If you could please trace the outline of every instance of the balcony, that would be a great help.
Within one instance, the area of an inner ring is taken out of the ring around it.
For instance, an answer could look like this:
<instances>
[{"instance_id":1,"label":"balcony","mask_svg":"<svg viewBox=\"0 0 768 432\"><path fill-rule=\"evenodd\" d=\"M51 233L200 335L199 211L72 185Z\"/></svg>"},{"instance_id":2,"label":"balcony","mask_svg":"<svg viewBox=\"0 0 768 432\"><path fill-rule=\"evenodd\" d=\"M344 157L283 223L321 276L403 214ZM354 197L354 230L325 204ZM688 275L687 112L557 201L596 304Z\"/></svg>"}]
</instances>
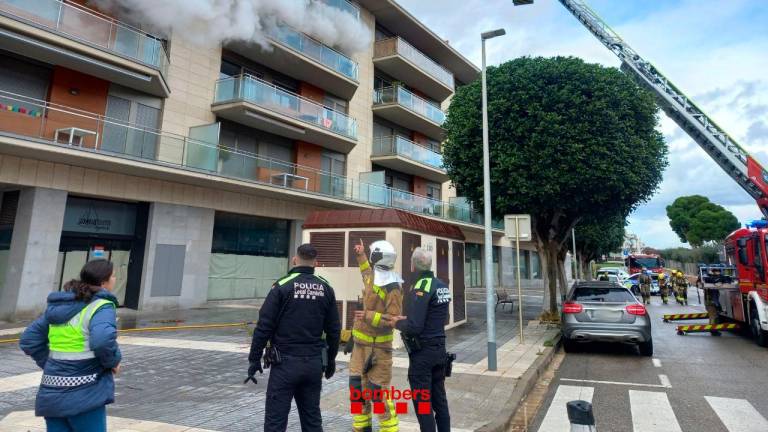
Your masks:
<instances>
[{"instance_id":1,"label":"balcony","mask_svg":"<svg viewBox=\"0 0 768 432\"><path fill-rule=\"evenodd\" d=\"M422 177L440 183L450 180L449 179L442 165L442 155L399 136L375 137L373 144L372 161L379 165L401 172Z\"/></svg>"},{"instance_id":2,"label":"balcony","mask_svg":"<svg viewBox=\"0 0 768 432\"><path fill-rule=\"evenodd\" d=\"M310 203L312 199L327 204L329 199L345 202L351 206L369 206L397 208L450 221L479 225L483 218L464 203L446 203L379 185L370 184L319 170L246 152L234 151L184 136L146 128L56 104L0 91L0 148L5 153L42 158L94 168L110 169L134 175L145 166L135 164L142 162L164 167L163 171L156 170L153 175L176 179L181 176L188 183L210 186L211 182L230 179L258 186L268 186L263 193L285 197L286 193L299 194ZM83 156L95 154L111 157L94 159ZM168 171L168 167L185 171ZM48 144L43 149L35 144Z\"/></svg>"},{"instance_id":3,"label":"balcony","mask_svg":"<svg viewBox=\"0 0 768 432\"><path fill-rule=\"evenodd\" d=\"M359 20L360 16L360 11L358 7L347 0L319 0L323 3L329 6L350 14Z\"/></svg>"},{"instance_id":4,"label":"balcony","mask_svg":"<svg viewBox=\"0 0 768 432\"><path fill-rule=\"evenodd\" d=\"M445 115L436 104L431 103L398 85L382 88L374 90L373 112L381 117L412 130L422 133L438 141L442 141L444 131L441 126L445 120Z\"/></svg>"},{"instance_id":5,"label":"balcony","mask_svg":"<svg viewBox=\"0 0 768 432\"><path fill-rule=\"evenodd\" d=\"M377 41L375 44L373 61L375 66L395 78L400 80L409 86L418 89L437 101L443 101L453 93L455 88L454 77L452 73L428 57L401 38L395 37Z\"/></svg>"},{"instance_id":6,"label":"balcony","mask_svg":"<svg viewBox=\"0 0 768 432\"><path fill-rule=\"evenodd\" d=\"M167 97L170 92L164 78L167 74L168 58L161 39L95 11L74 3L66 3L59 0L0 0L0 48L30 58L48 63L62 66L161 97Z\"/></svg>"},{"instance_id":7,"label":"balcony","mask_svg":"<svg viewBox=\"0 0 768 432\"><path fill-rule=\"evenodd\" d=\"M358 87L358 64L349 58L316 40L282 23L270 34L271 50L266 50L257 45L239 42L230 44L229 48L238 53L273 69L287 74L297 79L319 87L345 99L351 99Z\"/></svg>"},{"instance_id":8,"label":"balcony","mask_svg":"<svg viewBox=\"0 0 768 432\"><path fill-rule=\"evenodd\" d=\"M357 143L357 122L345 114L327 108L311 100L277 87L272 84L249 75L242 75L235 77L222 79L216 82L214 103L212 109L215 114L221 117L288 138L310 142L337 151L348 153Z\"/></svg>"}]
</instances>

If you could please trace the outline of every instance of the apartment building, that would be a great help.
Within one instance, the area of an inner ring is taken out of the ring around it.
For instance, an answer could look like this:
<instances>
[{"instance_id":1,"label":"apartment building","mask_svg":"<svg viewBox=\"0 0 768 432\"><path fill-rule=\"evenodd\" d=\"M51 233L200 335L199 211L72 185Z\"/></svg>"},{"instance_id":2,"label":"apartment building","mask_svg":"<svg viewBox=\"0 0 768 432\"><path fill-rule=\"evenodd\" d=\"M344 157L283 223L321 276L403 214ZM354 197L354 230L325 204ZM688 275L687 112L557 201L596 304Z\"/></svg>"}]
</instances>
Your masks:
<instances>
[{"instance_id":1,"label":"apartment building","mask_svg":"<svg viewBox=\"0 0 768 432\"><path fill-rule=\"evenodd\" d=\"M84 0L0 0L0 319L24 317L42 310L47 292L59 290L88 259L103 257L115 262L118 277L117 296L123 306L136 309L189 308L213 300L263 298L274 280L288 271L290 254L302 240L304 222L313 211L394 208L457 227L467 243L482 244L482 218L456 193L442 167L441 144L446 110L456 87L478 78L479 69L392 0L321 0L324 5L363 25L372 40L367 49L347 52L283 23L271 30L266 44L239 41L205 46L190 41L181 31L161 35L122 15L95 9ZM502 250L509 246L496 223L495 242Z\"/></svg>"}]
</instances>

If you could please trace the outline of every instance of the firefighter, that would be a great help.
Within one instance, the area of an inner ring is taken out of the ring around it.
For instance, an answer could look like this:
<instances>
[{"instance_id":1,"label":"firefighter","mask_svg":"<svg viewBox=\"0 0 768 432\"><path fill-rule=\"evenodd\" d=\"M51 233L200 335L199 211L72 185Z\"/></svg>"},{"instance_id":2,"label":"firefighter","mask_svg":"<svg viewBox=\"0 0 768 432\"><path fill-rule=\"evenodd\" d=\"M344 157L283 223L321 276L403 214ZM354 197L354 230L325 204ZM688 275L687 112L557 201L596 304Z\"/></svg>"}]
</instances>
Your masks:
<instances>
[{"instance_id":1,"label":"firefighter","mask_svg":"<svg viewBox=\"0 0 768 432\"><path fill-rule=\"evenodd\" d=\"M388 394L381 389L389 390L392 376L392 350L393 330L392 318L402 314L402 279L394 269L397 254L392 244L386 241L376 241L370 245L370 258L366 257L364 244L361 239L354 249L363 280L363 288L362 295L363 309L355 312L355 320L352 333L353 344L349 367L350 402L353 408L353 431L372 431L371 400L364 398L364 389L374 396L373 402L384 402L384 413L379 414L379 430L383 432L398 432L399 424L394 404ZM362 412L356 412L355 406L362 406ZM355 394L361 397L354 398Z\"/></svg>"},{"instance_id":2,"label":"firefighter","mask_svg":"<svg viewBox=\"0 0 768 432\"><path fill-rule=\"evenodd\" d=\"M644 268L641 274L638 278L638 282L640 289L641 295L643 300L643 304L650 304L651 290L652 279L650 275L650 271Z\"/></svg>"},{"instance_id":3,"label":"firefighter","mask_svg":"<svg viewBox=\"0 0 768 432\"><path fill-rule=\"evenodd\" d=\"M663 304L668 304L668 284L665 273L661 272L658 276L658 281L660 292Z\"/></svg>"},{"instance_id":4,"label":"firefighter","mask_svg":"<svg viewBox=\"0 0 768 432\"><path fill-rule=\"evenodd\" d=\"M688 284L683 272L681 271L677 271L676 296L677 302L681 305L687 305L687 292Z\"/></svg>"},{"instance_id":5,"label":"firefighter","mask_svg":"<svg viewBox=\"0 0 768 432\"><path fill-rule=\"evenodd\" d=\"M705 305L709 320L709 324L713 325L718 324L718 311L720 307L719 298L719 290L709 288L704 290ZM719 280L720 274L720 270L716 268L711 270L709 275L711 280ZM721 333L717 330L712 330L711 332L712 336L720 336Z\"/></svg>"},{"instance_id":6,"label":"firefighter","mask_svg":"<svg viewBox=\"0 0 768 432\"><path fill-rule=\"evenodd\" d=\"M317 251L310 243L299 246L292 262L294 266L286 276L275 282L259 312L259 320L253 335L249 359L250 364L247 381L257 382L254 377L257 370L262 374L261 357L271 369L266 393L264 431L282 432L286 430L292 399L296 402L302 431L322 431L322 421L320 407L321 380L323 373L328 380L335 374L335 362L340 336L340 324L334 290L326 280L314 274L316 263ZM266 347L267 354L262 356Z\"/></svg>"},{"instance_id":7,"label":"firefighter","mask_svg":"<svg viewBox=\"0 0 768 432\"><path fill-rule=\"evenodd\" d=\"M431 270L432 258L428 252L419 247L413 251L411 262L411 271L420 273L411 293L408 304L408 317L400 316L393 318L394 326L402 332L403 340L409 355L408 380L415 396L413 400L414 410L419 413L419 402L427 402L431 404L431 411L425 414L416 414L421 432L450 432L450 418L445 385L445 377L450 374L450 365L455 356L450 357L446 350L444 325L448 318L451 295L449 287L442 281L436 278ZM424 390L428 392L429 396L425 396Z\"/></svg>"}]
</instances>

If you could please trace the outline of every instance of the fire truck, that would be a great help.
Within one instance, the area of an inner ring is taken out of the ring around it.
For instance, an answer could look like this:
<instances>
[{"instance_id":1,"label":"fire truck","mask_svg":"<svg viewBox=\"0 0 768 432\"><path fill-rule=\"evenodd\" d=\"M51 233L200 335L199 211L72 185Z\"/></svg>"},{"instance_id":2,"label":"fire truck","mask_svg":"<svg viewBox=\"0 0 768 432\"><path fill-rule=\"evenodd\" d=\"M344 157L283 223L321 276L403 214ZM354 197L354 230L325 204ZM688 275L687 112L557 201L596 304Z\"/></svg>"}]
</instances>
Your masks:
<instances>
[{"instance_id":1,"label":"fire truck","mask_svg":"<svg viewBox=\"0 0 768 432\"><path fill-rule=\"evenodd\" d=\"M768 171L650 62L644 59L613 30L582 0L559 0L562 5L605 46L621 60L621 69L654 94L663 111L672 119L730 176L754 199L764 216L764 220L756 221L730 234L725 241L728 263L736 268L732 283L724 283L716 271L714 279L709 275L699 276L704 288L717 290L720 306L720 315L726 319L739 322L750 327L753 335L761 346L768 345L768 221ZM529 1L515 0L521 4Z\"/></svg>"},{"instance_id":2,"label":"fire truck","mask_svg":"<svg viewBox=\"0 0 768 432\"><path fill-rule=\"evenodd\" d=\"M630 275L638 273L644 269L652 271L655 276L665 271L664 266L665 265L663 260L659 255L653 254L630 254L625 260L625 265L628 269Z\"/></svg>"}]
</instances>

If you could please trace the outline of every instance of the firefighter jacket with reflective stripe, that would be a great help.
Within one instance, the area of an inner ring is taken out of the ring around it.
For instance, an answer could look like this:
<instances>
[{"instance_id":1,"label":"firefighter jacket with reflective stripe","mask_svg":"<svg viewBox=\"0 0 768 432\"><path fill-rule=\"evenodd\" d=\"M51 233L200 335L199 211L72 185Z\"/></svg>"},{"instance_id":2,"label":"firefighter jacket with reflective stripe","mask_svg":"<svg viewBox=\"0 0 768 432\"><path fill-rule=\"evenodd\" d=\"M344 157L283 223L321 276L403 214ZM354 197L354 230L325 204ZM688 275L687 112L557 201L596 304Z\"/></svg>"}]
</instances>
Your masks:
<instances>
[{"instance_id":1,"label":"firefighter jacket with reflective stripe","mask_svg":"<svg viewBox=\"0 0 768 432\"><path fill-rule=\"evenodd\" d=\"M393 329L388 323L391 316L396 316L402 314L402 289L400 284L394 283L381 287L374 284L374 271L364 254L358 254L357 258L363 282L362 299L365 316L363 320L355 321L352 334L356 343L364 345L375 345L382 348L391 348L393 337Z\"/></svg>"},{"instance_id":2,"label":"firefighter jacket with reflective stripe","mask_svg":"<svg viewBox=\"0 0 768 432\"><path fill-rule=\"evenodd\" d=\"M397 323L397 329L406 334L423 339L445 338L444 327L449 315L449 306L451 299L451 293L449 287L443 282L435 277L431 271L425 271L419 277L406 301L406 308L407 320L402 320Z\"/></svg>"},{"instance_id":3,"label":"firefighter jacket with reflective stripe","mask_svg":"<svg viewBox=\"0 0 768 432\"><path fill-rule=\"evenodd\" d=\"M259 312L259 320L253 335L249 361L258 362L260 354L270 339L282 354L301 356L310 356L319 355L327 342L329 358L335 358L338 348L340 333L340 323L334 290L326 280L314 274L314 267L294 267L286 276L275 282Z\"/></svg>"}]
</instances>

